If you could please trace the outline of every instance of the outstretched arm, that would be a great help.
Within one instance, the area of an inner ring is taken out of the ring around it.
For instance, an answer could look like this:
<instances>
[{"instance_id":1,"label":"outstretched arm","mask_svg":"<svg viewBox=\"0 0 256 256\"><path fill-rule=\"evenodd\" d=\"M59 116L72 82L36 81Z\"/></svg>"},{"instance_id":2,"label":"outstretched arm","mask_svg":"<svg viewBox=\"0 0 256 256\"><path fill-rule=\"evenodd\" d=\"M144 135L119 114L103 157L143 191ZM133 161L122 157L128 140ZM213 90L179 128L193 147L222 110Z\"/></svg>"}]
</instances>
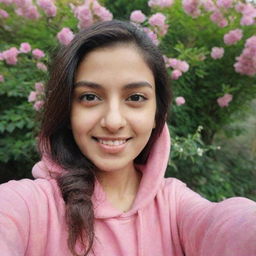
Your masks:
<instances>
[{"instance_id":1,"label":"outstretched arm","mask_svg":"<svg viewBox=\"0 0 256 256\"><path fill-rule=\"evenodd\" d=\"M256 203L246 198L231 198L218 203L213 203L201 197L201 196L187 188L185 188L180 198L179 206L178 221L180 236L186 256L256 256Z\"/></svg>"}]
</instances>

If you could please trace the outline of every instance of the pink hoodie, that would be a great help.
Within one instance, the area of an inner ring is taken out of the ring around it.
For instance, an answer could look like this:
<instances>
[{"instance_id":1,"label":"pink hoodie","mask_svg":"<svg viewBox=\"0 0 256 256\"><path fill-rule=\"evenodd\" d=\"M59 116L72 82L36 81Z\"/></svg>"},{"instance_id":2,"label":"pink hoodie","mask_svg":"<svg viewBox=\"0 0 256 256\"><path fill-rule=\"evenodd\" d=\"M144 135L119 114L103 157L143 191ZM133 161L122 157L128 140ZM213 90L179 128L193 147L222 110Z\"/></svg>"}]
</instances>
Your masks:
<instances>
[{"instance_id":1,"label":"pink hoodie","mask_svg":"<svg viewBox=\"0 0 256 256\"><path fill-rule=\"evenodd\" d=\"M219 203L212 203L192 191L182 182L173 178L164 179L164 175L168 160L170 144L168 130L166 126L152 151L147 166L140 166L143 176L138 193L132 208L125 213L113 208L107 200L101 186L97 181L94 194L92 198L95 210L95 231L94 252L96 256L199 256L256 256L256 202L243 198L231 198ZM26 179L19 181L11 181L0 186L0 254L4 256L66 256L71 255L67 247L67 227L65 223L65 206L54 178L61 172L60 167L45 159L33 167L33 174L37 179L33 181Z\"/></svg>"}]
</instances>

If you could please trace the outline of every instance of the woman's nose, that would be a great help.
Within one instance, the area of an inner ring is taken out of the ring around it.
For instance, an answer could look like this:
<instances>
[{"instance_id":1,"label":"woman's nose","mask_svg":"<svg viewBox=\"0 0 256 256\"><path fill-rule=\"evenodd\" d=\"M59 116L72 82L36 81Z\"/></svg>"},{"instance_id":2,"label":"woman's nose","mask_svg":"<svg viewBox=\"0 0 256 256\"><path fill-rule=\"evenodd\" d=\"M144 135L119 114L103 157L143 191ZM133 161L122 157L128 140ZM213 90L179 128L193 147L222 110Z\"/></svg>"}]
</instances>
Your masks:
<instances>
[{"instance_id":1,"label":"woman's nose","mask_svg":"<svg viewBox=\"0 0 256 256\"><path fill-rule=\"evenodd\" d=\"M114 104L116 105L109 106L106 110L101 120L101 126L105 128L111 132L111 133L115 133L116 132L120 129L124 127L126 124L126 120L123 113L122 112L119 104Z\"/></svg>"}]
</instances>

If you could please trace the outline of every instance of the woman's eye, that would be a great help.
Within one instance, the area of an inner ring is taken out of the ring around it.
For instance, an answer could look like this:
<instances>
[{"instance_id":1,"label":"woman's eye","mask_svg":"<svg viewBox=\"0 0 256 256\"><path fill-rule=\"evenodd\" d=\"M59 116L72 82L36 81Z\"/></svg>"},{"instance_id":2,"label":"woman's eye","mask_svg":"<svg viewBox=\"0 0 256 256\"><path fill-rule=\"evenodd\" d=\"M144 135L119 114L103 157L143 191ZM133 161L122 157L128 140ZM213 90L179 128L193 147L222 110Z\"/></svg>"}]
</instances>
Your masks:
<instances>
[{"instance_id":1,"label":"woman's eye","mask_svg":"<svg viewBox=\"0 0 256 256\"><path fill-rule=\"evenodd\" d=\"M94 94L90 94L92 93L88 94L82 94L84 95L80 96L80 100L83 101L89 102L96 101L100 100L100 98Z\"/></svg>"},{"instance_id":2,"label":"woman's eye","mask_svg":"<svg viewBox=\"0 0 256 256\"><path fill-rule=\"evenodd\" d=\"M131 95L128 99L128 101L133 101L138 102L145 101L147 98L145 96L138 94L133 94L135 95Z\"/></svg>"}]
</instances>

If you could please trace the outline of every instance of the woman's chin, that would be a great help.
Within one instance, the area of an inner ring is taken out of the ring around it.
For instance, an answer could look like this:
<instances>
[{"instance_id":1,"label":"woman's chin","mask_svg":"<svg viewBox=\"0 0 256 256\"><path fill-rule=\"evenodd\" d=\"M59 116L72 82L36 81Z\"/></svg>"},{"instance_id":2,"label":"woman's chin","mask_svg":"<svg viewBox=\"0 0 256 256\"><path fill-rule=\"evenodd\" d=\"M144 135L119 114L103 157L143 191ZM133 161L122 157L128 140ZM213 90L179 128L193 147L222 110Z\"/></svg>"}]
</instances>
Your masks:
<instances>
[{"instance_id":1,"label":"woman's chin","mask_svg":"<svg viewBox=\"0 0 256 256\"><path fill-rule=\"evenodd\" d=\"M104 162L100 164L95 164L97 168L100 172L105 172L112 173L120 171L124 171L126 170L133 169L133 161L130 163L118 163L118 160L114 162L112 161L108 162Z\"/></svg>"}]
</instances>

